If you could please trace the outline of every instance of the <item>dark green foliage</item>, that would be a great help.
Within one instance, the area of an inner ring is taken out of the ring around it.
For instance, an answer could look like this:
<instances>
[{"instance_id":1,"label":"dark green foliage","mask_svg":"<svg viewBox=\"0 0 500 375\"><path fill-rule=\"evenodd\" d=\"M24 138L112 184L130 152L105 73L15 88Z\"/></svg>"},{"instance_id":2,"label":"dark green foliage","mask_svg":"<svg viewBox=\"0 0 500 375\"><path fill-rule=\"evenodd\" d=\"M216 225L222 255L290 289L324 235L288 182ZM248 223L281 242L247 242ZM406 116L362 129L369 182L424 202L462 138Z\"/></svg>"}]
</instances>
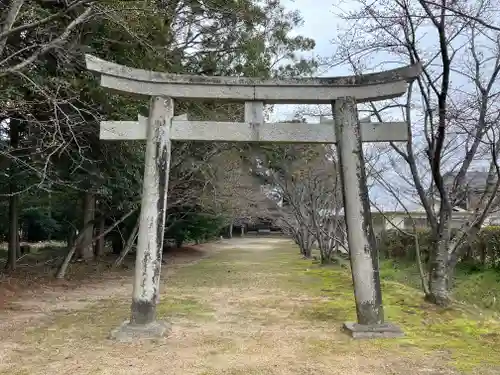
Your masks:
<instances>
[{"instance_id":1,"label":"dark green foliage","mask_svg":"<svg viewBox=\"0 0 500 375\"><path fill-rule=\"evenodd\" d=\"M60 234L61 230L61 226L59 224L53 217L49 216L47 210L32 208L24 211L21 217L23 234L23 239L30 242L35 242L50 239L55 239L54 235Z\"/></svg>"},{"instance_id":2,"label":"dark green foliage","mask_svg":"<svg viewBox=\"0 0 500 375\"><path fill-rule=\"evenodd\" d=\"M217 237L220 231L225 225L224 217L209 213L192 211L193 212L181 212L170 215L167 222L167 229L165 234L165 238L174 239L178 247L182 246L182 244L188 241L198 241L202 242Z\"/></svg>"},{"instance_id":3,"label":"dark green foliage","mask_svg":"<svg viewBox=\"0 0 500 375\"><path fill-rule=\"evenodd\" d=\"M390 230L378 236L378 238L380 255L385 258L389 258L412 260L416 260L416 244L414 236L405 234L397 230ZM429 249L432 245L432 239L429 230L419 230L415 233L418 238L418 241L423 258L427 258Z\"/></svg>"}]
</instances>

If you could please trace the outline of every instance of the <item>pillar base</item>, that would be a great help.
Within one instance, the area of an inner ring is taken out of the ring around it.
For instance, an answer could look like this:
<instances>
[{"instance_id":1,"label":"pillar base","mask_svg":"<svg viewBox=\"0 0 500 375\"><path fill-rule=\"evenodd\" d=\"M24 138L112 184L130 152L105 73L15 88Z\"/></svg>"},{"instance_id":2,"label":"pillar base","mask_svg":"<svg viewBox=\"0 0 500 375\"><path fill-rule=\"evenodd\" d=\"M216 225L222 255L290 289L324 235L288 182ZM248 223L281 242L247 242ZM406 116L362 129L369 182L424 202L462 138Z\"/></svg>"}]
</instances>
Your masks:
<instances>
[{"instance_id":1,"label":"pillar base","mask_svg":"<svg viewBox=\"0 0 500 375\"><path fill-rule=\"evenodd\" d=\"M389 338L398 338L404 336L404 332L397 326L390 323L386 323L373 325L364 325L356 323L350 322L345 322L343 326L344 330L350 334L352 338L357 339L366 339Z\"/></svg>"},{"instance_id":2,"label":"pillar base","mask_svg":"<svg viewBox=\"0 0 500 375\"><path fill-rule=\"evenodd\" d=\"M110 333L109 338L119 342L130 342L144 340L151 340L164 338L170 333L171 327L168 323L161 321L155 321L144 325L132 324L128 321L125 321L124 323Z\"/></svg>"}]
</instances>

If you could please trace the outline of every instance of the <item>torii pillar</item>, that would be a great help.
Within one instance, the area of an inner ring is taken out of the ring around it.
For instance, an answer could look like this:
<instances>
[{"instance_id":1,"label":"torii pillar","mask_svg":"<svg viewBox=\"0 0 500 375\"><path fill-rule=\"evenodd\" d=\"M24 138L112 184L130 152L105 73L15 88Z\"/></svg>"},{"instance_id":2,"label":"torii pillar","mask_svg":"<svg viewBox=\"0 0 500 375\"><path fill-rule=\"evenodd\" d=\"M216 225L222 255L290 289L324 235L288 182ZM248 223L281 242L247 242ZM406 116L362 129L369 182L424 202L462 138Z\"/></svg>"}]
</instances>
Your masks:
<instances>
[{"instance_id":1,"label":"torii pillar","mask_svg":"<svg viewBox=\"0 0 500 375\"><path fill-rule=\"evenodd\" d=\"M190 141L296 143L336 143L341 170L346 222L358 323L345 323L344 327L356 338L369 337L391 337L403 335L400 329L384 321L377 256L372 226L361 142L407 141L407 124L403 122L373 123L359 121L355 104L399 97L405 93L409 82L420 74L421 66L415 65L361 76L275 80L263 80L233 77L206 77L160 73L122 66L86 55L87 69L101 75L101 87L151 97L149 118L139 117L138 121L102 122L100 136L102 140L146 140L146 160L131 314L130 319L112 333L112 337L119 340L129 340L136 337L147 338L162 337L168 330L168 324L156 321L156 306L159 299L161 262L165 221L171 140ZM174 117L174 98L196 100L215 99L245 102L245 122L190 121L186 118ZM334 127L323 124L264 123L263 109L264 103L309 104L332 104Z\"/></svg>"},{"instance_id":2,"label":"torii pillar","mask_svg":"<svg viewBox=\"0 0 500 375\"><path fill-rule=\"evenodd\" d=\"M356 303L357 323L346 322L343 327L356 338L397 337L404 335L398 326L385 323L380 281L378 253L373 229L362 145L360 123L355 98L349 97L336 99L332 104L332 111L334 118L336 136L338 140L337 145L338 160L341 167L340 174L343 192L344 214L350 258L352 276Z\"/></svg>"},{"instance_id":3,"label":"torii pillar","mask_svg":"<svg viewBox=\"0 0 500 375\"><path fill-rule=\"evenodd\" d=\"M338 160L341 166L340 177L343 192L344 214L356 304L357 323L346 322L343 327L351 333L354 338L401 337L403 333L397 326L385 323L380 281L378 252L372 222L361 136L363 126L370 122L370 117L358 119L355 97L344 97L332 101L333 121L323 118L319 118L321 123L333 125L335 130Z\"/></svg>"}]
</instances>

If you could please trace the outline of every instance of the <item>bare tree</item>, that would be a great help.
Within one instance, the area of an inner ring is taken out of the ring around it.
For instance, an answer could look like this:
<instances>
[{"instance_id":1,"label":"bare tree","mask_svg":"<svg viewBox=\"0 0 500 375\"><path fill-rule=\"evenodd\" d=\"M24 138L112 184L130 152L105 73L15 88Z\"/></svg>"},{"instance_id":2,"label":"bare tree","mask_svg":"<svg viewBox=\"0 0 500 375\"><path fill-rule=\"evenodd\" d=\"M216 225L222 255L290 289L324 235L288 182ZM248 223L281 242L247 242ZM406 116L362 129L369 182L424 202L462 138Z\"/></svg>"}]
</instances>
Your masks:
<instances>
[{"instance_id":1,"label":"bare tree","mask_svg":"<svg viewBox=\"0 0 500 375\"><path fill-rule=\"evenodd\" d=\"M333 154L328 153L325 158L321 158L312 167L307 169L302 177L305 182L307 195L305 203L311 223L311 229L318 246L322 263L330 263L333 259L334 254L339 251L339 246L344 246L346 236L345 231L345 222L343 216L343 204L340 186L340 180L337 171L337 166L333 158Z\"/></svg>"},{"instance_id":2,"label":"bare tree","mask_svg":"<svg viewBox=\"0 0 500 375\"><path fill-rule=\"evenodd\" d=\"M350 31L339 38L339 54L345 63L355 67L361 73L369 69L365 62L372 56L379 66L382 61L397 61L403 64L423 63L423 73L409 91L405 103L392 102L380 107L370 106L374 114L381 120L394 115L394 109L400 108L407 121L411 138L404 148L392 143L391 148L406 164L411 182L425 210L435 243L430 262L428 300L443 306L450 301L450 291L454 268L466 250L466 244L473 240L489 215L500 203L498 189L500 184L498 162L500 113L498 107L500 59L500 32L478 20L491 16L492 9L490 1L473 2L466 0L456 1L451 5L444 2L397 0L382 3L360 0L361 10L343 14L344 18L350 22ZM468 176L471 171L482 166L486 169L478 199L468 208L471 217L455 230L451 230L455 207L463 202L467 194Z\"/></svg>"},{"instance_id":3,"label":"bare tree","mask_svg":"<svg viewBox=\"0 0 500 375\"><path fill-rule=\"evenodd\" d=\"M226 217L229 226L230 238L232 235L232 227L236 219L247 223L254 222L259 217L268 217L273 214L275 204L266 194L265 190L258 179L250 173L250 166L242 160L241 153L237 149L231 148L220 149L219 153L212 158L207 165L206 172L207 187L204 191L203 196L203 205L206 207L211 207L214 211Z\"/></svg>"},{"instance_id":4,"label":"bare tree","mask_svg":"<svg viewBox=\"0 0 500 375\"><path fill-rule=\"evenodd\" d=\"M277 198L279 218L277 222L282 228L284 232L290 235L298 245L304 257L310 257L312 248L315 243L319 247L322 263L329 263L343 238L343 228L341 216L342 205L336 164L331 146L293 145L282 147L278 152L274 152L272 161L263 157L259 158L260 166L260 174L265 182L275 193Z\"/></svg>"},{"instance_id":5,"label":"bare tree","mask_svg":"<svg viewBox=\"0 0 500 375\"><path fill-rule=\"evenodd\" d=\"M497 1L483 0L477 1L472 4L468 2L456 1L451 2L448 4L445 2L438 3L437 1L432 1L426 0L425 3L429 8L434 7L441 7L448 11L450 14L459 16L464 19L469 20L480 25L486 29L489 29L500 33L500 25L497 18L498 7L499 5ZM475 10L478 8L482 10L480 13Z\"/></svg>"}]
</instances>

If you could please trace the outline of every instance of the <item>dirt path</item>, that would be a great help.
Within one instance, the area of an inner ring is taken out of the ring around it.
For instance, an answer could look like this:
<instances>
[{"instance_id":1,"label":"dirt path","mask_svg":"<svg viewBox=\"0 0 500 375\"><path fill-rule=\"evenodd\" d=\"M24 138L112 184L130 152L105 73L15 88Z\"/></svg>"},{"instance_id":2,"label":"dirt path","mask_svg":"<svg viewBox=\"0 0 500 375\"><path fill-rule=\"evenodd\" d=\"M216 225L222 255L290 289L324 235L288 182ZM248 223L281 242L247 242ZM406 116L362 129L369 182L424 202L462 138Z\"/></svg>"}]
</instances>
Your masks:
<instances>
[{"instance_id":1,"label":"dirt path","mask_svg":"<svg viewBox=\"0 0 500 375\"><path fill-rule=\"evenodd\" d=\"M131 280L132 270L119 272L108 272L106 278L98 277L96 282L87 280L79 285L74 285L79 281L63 282L54 280L44 285L40 285L32 290L24 290L9 303L7 307L0 311L0 337L2 337L1 332L17 329L21 325L36 325L44 322L55 313L83 309L97 302L113 298L125 298L131 295ZM164 277L170 277L181 267L194 263L217 252L218 248L215 243L199 246L200 250L189 248L186 255L172 254L165 255L168 266L163 267L162 273Z\"/></svg>"},{"instance_id":2,"label":"dirt path","mask_svg":"<svg viewBox=\"0 0 500 375\"><path fill-rule=\"evenodd\" d=\"M130 280L118 280L99 286L72 291L62 296L48 295L20 302L25 314L32 314L30 322L1 318L11 322L9 328L0 334L0 374L73 374L161 374L198 375L315 374L372 375L413 373L434 375L455 373L438 364L441 358L427 357L417 353L413 356L399 356L387 353L372 343L351 340L341 332L336 322L315 322L301 316L301 308L322 298L301 293L293 285L283 282L286 272L283 256L293 250L285 240L249 238L216 244L210 257L184 267L171 267L164 277L164 296L158 308L159 317L172 322L172 331L168 338L159 341L128 344L120 344L107 339L108 332L127 318L130 295ZM40 326L35 324L42 316L44 322Z\"/></svg>"}]
</instances>

